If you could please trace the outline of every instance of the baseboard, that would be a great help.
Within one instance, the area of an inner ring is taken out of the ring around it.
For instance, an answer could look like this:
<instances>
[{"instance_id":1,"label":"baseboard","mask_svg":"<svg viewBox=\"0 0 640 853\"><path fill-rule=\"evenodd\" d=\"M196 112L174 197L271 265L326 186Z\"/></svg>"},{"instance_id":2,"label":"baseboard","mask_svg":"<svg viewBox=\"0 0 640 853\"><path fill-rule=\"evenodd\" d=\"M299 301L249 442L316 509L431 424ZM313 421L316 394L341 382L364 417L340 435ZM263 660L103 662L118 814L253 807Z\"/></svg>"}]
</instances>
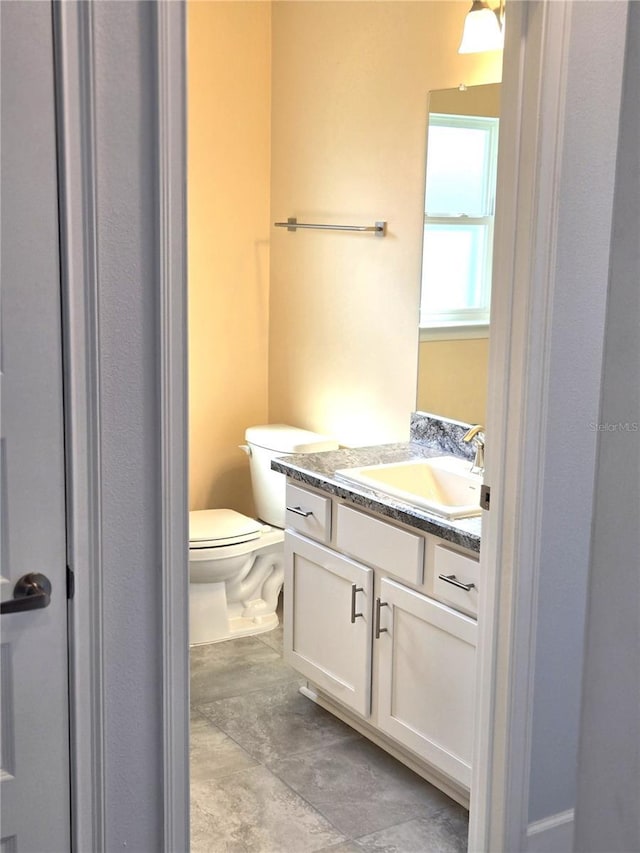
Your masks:
<instances>
[{"instance_id":1,"label":"baseboard","mask_svg":"<svg viewBox=\"0 0 640 853\"><path fill-rule=\"evenodd\" d=\"M527 831L527 853L570 853L573 849L574 810L569 810L529 824Z\"/></svg>"}]
</instances>

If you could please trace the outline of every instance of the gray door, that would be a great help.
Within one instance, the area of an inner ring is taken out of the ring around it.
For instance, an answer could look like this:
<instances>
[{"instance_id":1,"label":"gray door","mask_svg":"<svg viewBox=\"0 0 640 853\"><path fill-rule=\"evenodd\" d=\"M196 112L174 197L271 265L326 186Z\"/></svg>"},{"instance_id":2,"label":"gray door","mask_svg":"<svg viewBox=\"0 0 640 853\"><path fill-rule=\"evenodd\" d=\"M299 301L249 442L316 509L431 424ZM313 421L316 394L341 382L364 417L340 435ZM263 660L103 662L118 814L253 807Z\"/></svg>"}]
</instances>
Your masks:
<instances>
[{"instance_id":1,"label":"gray door","mask_svg":"<svg viewBox=\"0 0 640 853\"><path fill-rule=\"evenodd\" d=\"M0 514L1 544L0 590L4 611L0 619L1 757L0 786L1 805L0 848L1 852L52 853L70 850L67 649L67 606L65 582L65 520L59 258L52 19L50 2L0 2L1 52L1 337L0 341L1 399ZM5 612L20 578L33 572L45 575L51 583L50 604L44 608Z\"/></svg>"}]
</instances>

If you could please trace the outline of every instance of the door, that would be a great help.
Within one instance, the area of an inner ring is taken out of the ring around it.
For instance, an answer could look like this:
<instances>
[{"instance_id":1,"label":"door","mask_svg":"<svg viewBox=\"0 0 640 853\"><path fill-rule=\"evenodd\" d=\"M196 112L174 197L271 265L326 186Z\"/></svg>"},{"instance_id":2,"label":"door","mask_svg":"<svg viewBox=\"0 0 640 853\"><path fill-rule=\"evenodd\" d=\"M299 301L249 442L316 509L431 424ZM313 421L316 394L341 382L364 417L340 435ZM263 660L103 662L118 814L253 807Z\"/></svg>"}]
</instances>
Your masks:
<instances>
[{"instance_id":1,"label":"door","mask_svg":"<svg viewBox=\"0 0 640 853\"><path fill-rule=\"evenodd\" d=\"M2 613L0 618L1 758L0 792L1 798L0 851L53 852L70 850L67 649L67 623L61 345L52 12L49 2L0 3L1 51L1 225L2 229L1 384L0 514L2 553L0 589L4 611L10 606L17 580L29 573L45 574L51 584L50 603L46 607Z\"/></svg>"},{"instance_id":2,"label":"door","mask_svg":"<svg viewBox=\"0 0 640 853\"><path fill-rule=\"evenodd\" d=\"M343 704L364 716L369 716L371 701L371 626L373 571L324 547L287 531L285 542L285 614L284 658L289 664Z\"/></svg>"},{"instance_id":3,"label":"door","mask_svg":"<svg viewBox=\"0 0 640 853\"><path fill-rule=\"evenodd\" d=\"M477 622L440 603L391 580L382 579L380 587L379 623L376 642L379 665L378 725L384 731L467 788L470 784L471 760L473 745Z\"/></svg>"}]
</instances>

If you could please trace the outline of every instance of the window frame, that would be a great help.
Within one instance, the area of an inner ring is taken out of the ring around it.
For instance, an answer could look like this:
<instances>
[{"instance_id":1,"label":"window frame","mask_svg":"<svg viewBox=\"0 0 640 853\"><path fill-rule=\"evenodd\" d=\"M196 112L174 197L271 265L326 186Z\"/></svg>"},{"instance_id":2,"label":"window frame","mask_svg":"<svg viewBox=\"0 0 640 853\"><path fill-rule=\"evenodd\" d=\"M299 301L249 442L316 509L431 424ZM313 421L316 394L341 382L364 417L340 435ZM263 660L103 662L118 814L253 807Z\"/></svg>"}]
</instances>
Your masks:
<instances>
[{"instance_id":1,"label":"window frame","mask_svg":"<svg viewBox=\"0 0 640 853\"><path fill-rule=\"evenodd\" d=\"M449 214L441 212L431 215L427 211L427 177L425 173L425 193L423 235L423 257L421 278L420 320L419 325L421 330L454 328L458 330L469 328L471 332L479 326L489 325L493 250L499 121L499 117L459 115L440 113L429 113L429 126L485 130L489 137L485 155L484 202L487 213L483 216L472 216L453 212ZM480 306L471 308L453 308L449 310L427 313L424 303L427 284L424 277L424 250L426 242L426 231L429 225L443 225L452 229L477 225L486 229L484 237L485 249L482 270Z\"/></svg>"}]
</instances>

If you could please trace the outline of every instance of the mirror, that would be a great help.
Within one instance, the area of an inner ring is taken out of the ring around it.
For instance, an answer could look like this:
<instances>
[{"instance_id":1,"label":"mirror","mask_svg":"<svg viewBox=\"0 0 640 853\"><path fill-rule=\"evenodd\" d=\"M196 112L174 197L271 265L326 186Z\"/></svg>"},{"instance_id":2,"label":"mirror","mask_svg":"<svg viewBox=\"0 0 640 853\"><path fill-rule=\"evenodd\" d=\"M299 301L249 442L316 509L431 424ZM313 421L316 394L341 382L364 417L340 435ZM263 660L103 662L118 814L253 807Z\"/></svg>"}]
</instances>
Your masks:
<instances>
[{"instance_id":1,"label":"mirror","mask_svg":"<svg viewBox=\"0 0 640 853\"><path fill-rule=\"evenodd\" d=\"M500 94L500 83L434 91L430 92L426 172L425 213L417 402L417 409L472 423L485 423L489 332L489 309Z\"/></svg>"}]
</instances>

